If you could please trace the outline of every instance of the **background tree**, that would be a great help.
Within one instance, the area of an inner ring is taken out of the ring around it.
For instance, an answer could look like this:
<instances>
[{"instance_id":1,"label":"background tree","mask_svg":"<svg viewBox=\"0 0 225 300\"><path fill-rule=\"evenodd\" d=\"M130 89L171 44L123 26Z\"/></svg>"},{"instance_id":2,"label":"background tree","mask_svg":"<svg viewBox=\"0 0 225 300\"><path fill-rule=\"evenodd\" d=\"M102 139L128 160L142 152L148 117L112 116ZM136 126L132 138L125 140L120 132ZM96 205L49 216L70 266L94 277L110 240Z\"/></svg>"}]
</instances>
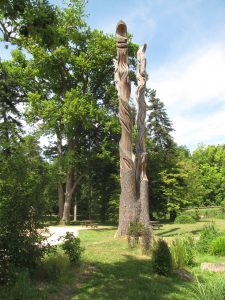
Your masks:
<instances>
[{"instance_id":1,"label":"background tree","mask_svg":"<svg viewBox=\"0 0 225 300\"><path fill-rule=\"evenodd\" d=\"M174 130L172 127L172 123L169 119L166 112L164 105L156 95L156 90L147 90L146 96L148 99L148 108L149 112L148 116L147 125L148 130L147 132L148 142L147 146L148 152L148 175L150 184L149 187L150 211L153 212L158 212L165 215L167 209L166 206L167 201L163 192L163 181L162 174L169 173L176 166L177 160L176 145L170 133Z\"/></svg>"},{"instance_id":2,"label":"background tree","mask_svg":"<svg viewBox=\"0 0 225 300\"><path fill-rule=\"evenodd\" d=\"M199 145L193 153L192 158L194 163L198 166L200 174L200 178L199 179L204 188L205 192L203 199L203 205L219 205L224 200L225 186L225 157L224 159L225 151L225 145L208 145L210 146Z\"/></svg>"}]
</instances>

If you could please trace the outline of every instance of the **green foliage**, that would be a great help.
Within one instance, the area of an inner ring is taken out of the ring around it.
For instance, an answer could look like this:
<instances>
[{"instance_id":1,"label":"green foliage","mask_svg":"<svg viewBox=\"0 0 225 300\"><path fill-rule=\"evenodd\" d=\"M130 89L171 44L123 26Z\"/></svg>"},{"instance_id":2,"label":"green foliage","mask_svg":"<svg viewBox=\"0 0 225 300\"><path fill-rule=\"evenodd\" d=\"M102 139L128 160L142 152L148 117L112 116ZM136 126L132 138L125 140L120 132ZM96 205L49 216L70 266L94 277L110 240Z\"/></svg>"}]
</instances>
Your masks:
<instances>
[{"instance_id":1,"label":"green foliage","mask_svg":"<svg viewBox=\"0 0 225 300\"><path fill-rule=\"evenodd\" d=\"M127 236L129 247L134 248L132 247L136 247L139 243L141 237L141 246L142 252L143 254L147 254L149 252L151 244L151 233L150 229L145 227L144 225L137 221L133 221L132 223L131 221L128 230L128 236Z\"/></svg>"},{"instance_id":2,"label":"green foliage","mask_svg":"<svg viewBox=\"0 0 225 300\"><path fill-rule=\"evenodd\" d=\"M197 222L201 217L202 215L200 210L197 208L195 209L186 209L180 214L182 215L186 215L190 216L196 220Z\"/></svg>"},{"instance_id":3,"label":"green foliage","mask_svg":"<svg viewBox=\"0 0 225 300\"><path fill-rule=\"evenodd\" d=\"M135 237L139 237L141 236L144 229L145 228L144 225L137 221L133 221L132 223L131 221L128 229L128 235Z\"/></svg>"},{"instance_id":4,"label":"green foliage","mask_svg":"<svg viewBox=\"0 0 225 300\"><path fill-rule=\"evenodd\" d=\"M219 234L218 230L216 228L214 223L210 223L210 224L205 225L202 231L201 232L199 240L197 242L197 250L200 252L205 253L209 253L209 251L212 240L216 238Z\"/></svg>"},{"instance_id":5,"label":"green foliage","mask_svg":"<svg viewBox=\"0 0 225 300\"><path fill-rule=\"evenodd\" d=\"M209 279L202 283L200 282L198 278L196 278L196 283L194 289L193 296L192 294L192 299L199 300L224 300L225 298L225 275L223 275L219 274L214 277Z\"/></svg>"},{"instance_id":6,"label":"green foliage","mask_svg":"<svg viewBox=\"0 0 225 300\"><path fill-rule=\"evenodd\" d=\"M225 145L210 145L208 146L200 145L193 153L192 157L194 162L197 164L200 172L200 176L199 180L200 180L205 190L203 200L203 204L207 206L208 205L219 205L224 200L225 186Z\"/></svg>"},{"instance_id":7,"label":"green foliage","mask_svg":"<svg viewBox=\"0 0 225 300\"><path fill-rule=\"evenodd\" d=\"M138 245L139 241L139 239L142 235L143 232L145 228L142 224L137 221L132 221L134 222L130 222L128 230L128 243L131 248L132 248Z\"/></svg>"},{"instance_id":8,"label":"green foliage","mask_svg":"<svg viewBox=\"0 0 225 300\"><path fill-rule=\"evenodd\" d=\"M215 238L211 241L211 243L209 247L209 252L214 255L218 255L225 256L225 236L223 235L224 236L219 236Z\"/></svg>"},{"instance_id":9,"label":"green foliage","mask_svg":"<svg viewBox=\"0 0 225 300\"><path fill-rule=\"evenodd\" d=\"M195 244L194 237L191 235L187 234L185 235L179 236L174 239L171 244L170 249L171 254L174 268L179 269L189 265L193 264L195 255Z\"/></svg>"},{"instance_id":10,"label":"green foliage","mask_svg":"<svg viewBox=\"0 0 225 300\"><path fill-rule=\"evenodd\" d=\"M168 245L167 244L165 240L159 239L154 246L153 250L152 251L152 266L153 272L158 273L156 274L168 276L171 273L172 269L172 260Z\"/></svg>"},{"instance_id":11,"label":"green foliage","mask_svg":"<svg viewBox=\"0 0 225 300\"><path fill-rule=\"evenodd\" d=\"M196 222L196 221L192 216L184 214L180 214L182 215L177 216L174 223L179 224L191 224Z\"/></svg>"},{"instance_id":12,"label":"green foliage","mask_svg":"<svg viewBox=\"0 0 225 300\"><path fill-rule=\"evenodd\" d=\"M36 280L40 280L46 282L58 282L60 281L67 275L69 267L69 261L67 257L57 252L53 252L49 254L39 263L39 264L34 274L33 275Z\"/></svg>"},{"instance_id":13,"label":"green foliage","mask_svg":"<svg viewBox=\"0 0 225 300\"><path fill-rule=\"evenodd\" d=\"M80 240L77 236L76 238L73 233L67 232L65 236L63 238L63 243L61 246L66 255L68 255L68 257L70 261L71 264L77 264L80 260L82 253L85 249L84 248L80 246Z\"/></svg>"},{"instance_id":14,"label":"green foliage","mask_svg":"<svg viewBox=\"0 0 225 300\"><path fill-rule=\"evenodd\" d=\"M23 271L19 271L19 273L17 269L17 276L15 281L13 285L6 286L2 288L1 293L1 299L4 300L14 300L18 299L29 300L43 299L41 296L41 292L37 289L35 288L33 283L31 280L29 272L25 270Z\"/></svg>"},{"instance_id":15,"label":"green foliage","mask_svg":"<svg viewBox=\"0 0 225 300\"><path fill-rule=\"evenodd\" d=\"M47 249L42 244L43 238L40 237L38 230L43 227L42 222L42 218L45 211L44 193L45 183L47 178L45 164L40 156L38 146L34 138L28 136L23 143L17 145L17 150L10 154L10 156L1 153L0 156L1 167L0 172L0 192L1 196L0 201L0 264L0 281L7 281L15 275L13 269L27 268L30 270L34 268Z\"/></svg>"}]
</instances>

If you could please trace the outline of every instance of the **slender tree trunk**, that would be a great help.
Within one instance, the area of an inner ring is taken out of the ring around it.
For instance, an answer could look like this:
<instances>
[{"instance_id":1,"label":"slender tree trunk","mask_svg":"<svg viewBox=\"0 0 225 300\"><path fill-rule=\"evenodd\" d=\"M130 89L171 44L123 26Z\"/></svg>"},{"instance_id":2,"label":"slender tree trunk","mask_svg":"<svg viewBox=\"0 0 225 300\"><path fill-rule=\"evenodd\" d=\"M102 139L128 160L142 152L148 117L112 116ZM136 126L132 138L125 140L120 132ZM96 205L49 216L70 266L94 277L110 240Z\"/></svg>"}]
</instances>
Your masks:
<instances>
[{"instance_id":1,"label":"slender tree trunk","mask_svg":"<svg viewBox=\"0 0 225 300\"><path fill-rule=\"evenodd\" d=\"M64 222L70 223L70 211L72 198L73 194L74 176L74 168L70 166L69 165L67 172L66 190L65 197L64 210L63 214L63 218Z\"/></svg>"},{"instance_id":2,"label":"slender tree trunk","mask_svg":"<svg viewBox=\"0 0 225 300\"><path fill-rule=\"evenodd\" d=\"M75 196L74 205L74 219L72 220L77 221L77 196Z\"/></svg>"},{"instance_id":3,"label":"slender tree trunk","mask_svg":"<svg viewBox=\"0 0 225 300\"><path fill-rule=\"evenodd\" d=\"M64 204L64 193L63 186L60 180L58 182L58 206L59 208L58 215L60 218L61 220L63 216Z\"/></svg>"},{"instance_id":4,"label":"slender tree trunk","mask_svg":"<svg viewBox=\"0 0 225 300\"><path fill-rule=\"evenodd\" d=\"M134 163L132 157L132 121L129 103L131 88L129 77L128 57L127 48L127 31L126 24L122 21L118 22L116 31L117 37L117 60L114 61L115 65L115 81L119 99L119 117L121 125L121 137L119 145L120 155L120 177L121 189L119 213L119 224L116 236L123 236L127 234L130 222L135 220L137 211L136 208L137 203L136 198L135 171Z\"/></svg>"},{"instance_id":5,"label":"slender tree trunk","mask_svg":"<svg viewBox=\"0 0 225 300\"><path fill-rule=\"evenodd\" d=\"M61 220L63 216L64 204L64 191L62 182L60 178L58 180L58 208L59 206L58 215ZM57 134L57 150L58 158L61 159L62 155L62 139L61 134Z\"/></svg>"}]
</instances>

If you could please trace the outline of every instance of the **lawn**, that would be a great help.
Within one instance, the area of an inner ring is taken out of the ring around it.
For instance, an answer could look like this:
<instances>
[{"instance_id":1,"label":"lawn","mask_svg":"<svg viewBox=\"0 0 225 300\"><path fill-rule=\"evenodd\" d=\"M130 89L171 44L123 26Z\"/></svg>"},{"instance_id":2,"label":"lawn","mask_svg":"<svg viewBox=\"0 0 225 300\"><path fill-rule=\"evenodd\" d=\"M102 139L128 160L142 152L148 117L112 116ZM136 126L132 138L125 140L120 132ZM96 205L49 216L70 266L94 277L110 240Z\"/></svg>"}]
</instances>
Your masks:
<instances>
[{"instance_id":1,"label":"lawn","mask_svg":"<svg viewBox=\"0 0 225 300\"><path fill-rule=\"evenodd\" d=\"M151 266L151 260L149 256L142 255L140 249L129 249L126 238L114 239L116 228L109 227L105 229L82 230L79 234L82 245L85 249L80 266L70 267L68 260L59 248L56 255L51 258L47 257L43 264L38 276L35 276L31 282L26 275L17 286L17 287L11 290L0 290L0 299L25 300L84 300L88 299L108 300L127 299L170 300L176 300L194 299L194 289L197 287L195 282L183 280L174 274L169 277L165 277L153 274ZM185 233L192 233L197 236L204 225L211 220L206 220L193 224L164 224L162 228L154 231L156 236L171 239L175 236ZM224 262L224 257L218 257L206 255L197 255L195 265L189 270L196 274L202 280L212 281L217 275L200 271L200 264L203 262ZM225 220L215 220L216 224L221 231L225 229Z\"/></svg>"}]
</instances>

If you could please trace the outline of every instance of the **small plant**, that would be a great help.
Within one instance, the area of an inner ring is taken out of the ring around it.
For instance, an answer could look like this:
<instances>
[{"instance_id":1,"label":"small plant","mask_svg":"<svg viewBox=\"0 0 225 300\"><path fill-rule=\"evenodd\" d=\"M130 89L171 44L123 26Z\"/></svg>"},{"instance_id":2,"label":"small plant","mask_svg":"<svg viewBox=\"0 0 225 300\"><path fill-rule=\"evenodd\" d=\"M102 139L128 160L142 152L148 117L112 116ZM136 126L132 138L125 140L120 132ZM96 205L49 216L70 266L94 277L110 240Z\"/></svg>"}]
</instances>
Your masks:
<instances>
[{"instance_id":1,"label":"small plant","mask_svg":"<svg viewBox=\"0 0 225 300\"><path fill-rule=\"evenodd\" d=\"M209 250L212 240L216 238L219 234L216 228L214 223L212 222L211 224L205 225L200 235L200 237L197 243L197 250L202 253L206 253L210 251Z\"/></svg>"},{"instance_id":2,"label":"small plant","mask_svg":"<svg viewBox=\"0 0 225 300\"><path fill-rule=\"evenodd\" d=\"M225 254L225 237L224 235L222 236L218 236L214 239L212 241L210 246L209 247L210 253L214 255L219 255L224 256Z\"/></svg>"},{"instance_id":3,"label":"small plant","mask_svg":"<svg viewBox=\"0 0 225 300\"><path fill-rule=\"evenodd\" d=\"M170 252L167 244L164 240L160 239L156 242L156 243L153 249L152 254L152 264L153 272L158 273L156 274L167 276L171 273L172 267L172 261Z\"/></svg>"},{"instance_id":4,"label":"small plant","mask_svg":"<svg viewBox=\"0 0 225 300\"><path fill-rule=\"evenodd\" d=\"M63 249L66 255L68 255L70 262L70 263L75 264L79 262L81 257L82 252L85 250L84 248L80 246L80 240L77 236L76 238L73 233L67 232L63 239L62 249Z\"/></svg>"},{"instance_id":5,"label":"small plant","mask_svg":"<svg viewBox=\"0 0 225 300\"><path fill-rule=\"evenodd\" d=\"M175 222L173 223L180 224L189 224L196 223L196 221L192 216L188 215L179 215L175 220Z\"/></svg>"},{"instance_id":6,"label":"small plant","mask_svg":"<svg viewBox=\"0 0 225 300\"><path fill-rule=\"evenodd\" d=\"M174 268L175 268L179 269L192 264L194 260L195 252L195 244L194 239L192 235L186 234L188 235L180 236L174 239L170 248Z\"/></svg>"},{"instance_id":7,"label":"small plant","mask_svg":"<svg viewBox=\"0 0 225 300\"><path fill-rule=\"evenodd\" d=\"M139 221L133 221L135 222L130 222L130 224L128 230L128 243L131 248L132 248L138 245L139 241L139 239L142 235L145 229L144 225L138 222Z\"/></svg>"}]
</instances>

